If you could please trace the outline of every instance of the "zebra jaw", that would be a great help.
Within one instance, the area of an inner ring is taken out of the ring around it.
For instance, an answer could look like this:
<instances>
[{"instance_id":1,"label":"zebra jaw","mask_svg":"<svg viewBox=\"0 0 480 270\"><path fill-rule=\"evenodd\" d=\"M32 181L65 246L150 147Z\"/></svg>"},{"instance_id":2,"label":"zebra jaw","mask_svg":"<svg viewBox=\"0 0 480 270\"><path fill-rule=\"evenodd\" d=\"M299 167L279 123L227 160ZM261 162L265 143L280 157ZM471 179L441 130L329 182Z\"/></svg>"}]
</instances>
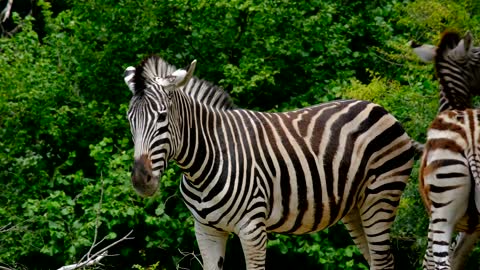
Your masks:
<instances>
[{"instance_id":1,"label":"zebra jaw","mask_svg":"<svg viewBox=\"0 0 480 270\"><path fill-rule=\"evenodd\" d=\"M136 192L143 197L147 197L151 196L155 193L158 188L159 184L159 177L152 174L152 163L150 159L149 159L147 155L143 155L134 161L132 172L132 183Z\"/></svg>"}]
</instances>

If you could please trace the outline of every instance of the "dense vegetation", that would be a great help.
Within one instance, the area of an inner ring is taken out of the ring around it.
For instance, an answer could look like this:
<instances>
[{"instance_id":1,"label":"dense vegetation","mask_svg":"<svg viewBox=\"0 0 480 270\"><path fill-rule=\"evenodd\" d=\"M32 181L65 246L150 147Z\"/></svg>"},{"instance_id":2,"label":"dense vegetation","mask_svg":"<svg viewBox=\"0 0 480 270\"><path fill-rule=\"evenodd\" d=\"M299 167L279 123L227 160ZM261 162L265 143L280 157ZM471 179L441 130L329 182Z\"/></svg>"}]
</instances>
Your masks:
<instances>
[{"instance_id":1,"label":"dense vegetation","mask_svg":"<svg viewBox=\"0 0 480 270\"><path fill-rule=\"evenodd\" d=\"M2 26L0 42L0 218L0 265L18 269L54 269L80 260L89 251L96 234L98 239L107 238L95 251L132 231L133 240L125 240L109 250L120 256L104 258L105 268L168 269L200 269L191 218L178 193L179 170L172 164L163 176L160 191L152 198L142 199L132 190L129 173L133 153L128 124L125 115L131 93L122 81L123 70L153 52L178 66L184 66L194 59L198 60L196 75L222 86L241 107L266 111L281 111L341 98L357 98L371 100L383 105L401 121L411 136L420 141L424 140L426 128L437 112L438 88L432 65L420 64L406 44L411 39L434 44L445 29L470 30L475 37L480 37L480 7L477 0L434 0L400 1L395 0L347 1L328 0L299 2L289 1L226 1L185 0L167 1L94 0L84 1L60 0L53 1L37 0L29 12L17 10ZM268 262L269 269L301 263L305 269L367 269L366 264L341 224L318 233L304 236L270 235ZM415 169L403 198L393 232L397 262L405 269L417 269L426 243L427 218L416 189L417 173ZM233 235L227 249L226 269L243 269L241 247ZM478 269L478 259L470 262L472 269Z\"/></svg>"}]
</instances>

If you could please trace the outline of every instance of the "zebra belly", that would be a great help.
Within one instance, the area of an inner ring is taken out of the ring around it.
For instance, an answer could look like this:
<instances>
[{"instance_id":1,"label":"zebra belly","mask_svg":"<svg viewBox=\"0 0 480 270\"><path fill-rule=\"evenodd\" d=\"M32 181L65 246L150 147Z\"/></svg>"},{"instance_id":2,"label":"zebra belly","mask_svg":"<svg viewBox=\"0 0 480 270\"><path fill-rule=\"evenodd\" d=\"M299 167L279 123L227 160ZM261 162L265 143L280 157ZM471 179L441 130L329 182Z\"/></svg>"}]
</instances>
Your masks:
<instances>
[{"instance_id":1,"label":"zebra belly","mask_svg":"<svg viewBox=\"0 0 480 270\"><path fill-rule=\"evenodd\" d=\"M278 227L272 229L273 221L279 218L273 217L267 220L267 231L272 232L278 233L301 234L311 233L325 229L335 224L340 220L342 216L338 216L332 220L326 218L322 218L319 223L315 221L315 215L303 215L300 224L293 230L289 227L282 226ZM301 211L297 209L292 210L285 220L285 223L293 223L299 218ZM324 213L329 213L330 211L329 203L322 203L319 208L323 210Z\"/></svg>"}]
</instances>

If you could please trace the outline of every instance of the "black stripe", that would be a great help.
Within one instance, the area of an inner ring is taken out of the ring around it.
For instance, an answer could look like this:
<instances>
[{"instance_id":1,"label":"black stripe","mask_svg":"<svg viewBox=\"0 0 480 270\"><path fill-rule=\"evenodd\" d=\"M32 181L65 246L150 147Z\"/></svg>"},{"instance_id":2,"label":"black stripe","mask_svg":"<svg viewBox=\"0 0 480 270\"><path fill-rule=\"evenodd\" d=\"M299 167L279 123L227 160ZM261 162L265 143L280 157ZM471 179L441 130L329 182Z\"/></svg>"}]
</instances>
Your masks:
<instances>
[{"instance_id":1,"label":"black stripe","mask_svg":"<svg viewBox=\"0 0 480 270\"><path fill-rule=\"evenodd\" d=\"M436 174L436 178L441 179L456 178L468 176L462 173L459 173L453 172L451 173L440 173Z\"/></svg>"},{"instance_id":2,"label":"black stripe","mask_svg":"<svg viewBox=\"0 0 480 270\"><path fill-rule=\"evenodd\" d=\"M337 203L335 198L343 194L338 191L343 191L345 187L345 183L348 181L347 177L350 165L351 155L354 147L355 141L352 141L350 136L346 146L346 152L339 153L338 149L341 131L344 125L350 122L362 112L369 103L363 102L359 102L353 105L343 114L337 117L336 121L331 126L331 135L329 139L328 146L323 156L324 168L326 182L327 196L330 198L329 203L330 212L329 223L331 223L338 218L339 215L343 215L340 211L341 203L342 205L343 198L339 197L339 202ZM337 154L343 154L339 168L333 168L333 160ZM338 170L338 179L335 179L334 174L334 170ZM334 186L335 181L339 186L339 190L335 191Z\"/></svg>"},{"instance_id":3,"label":"black stripe","mask_svg":"<svg viewBox=\"0 0 480 270\"><path fill-rule=\"evenodd\" d=\"M429 187L430 192L439 193L445 192L448 191L462 187L461 185L449 186L439 186L431 184Z\"/></svg>"}]
</instances>

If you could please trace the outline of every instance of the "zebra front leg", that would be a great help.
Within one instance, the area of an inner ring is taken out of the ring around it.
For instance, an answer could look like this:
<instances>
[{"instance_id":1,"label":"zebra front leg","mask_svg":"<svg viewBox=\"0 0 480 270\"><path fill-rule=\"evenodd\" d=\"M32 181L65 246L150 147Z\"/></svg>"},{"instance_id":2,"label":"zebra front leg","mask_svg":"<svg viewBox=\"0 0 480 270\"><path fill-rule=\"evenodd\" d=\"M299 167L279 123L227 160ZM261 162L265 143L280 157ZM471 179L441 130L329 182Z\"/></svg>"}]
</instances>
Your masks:
<instances>
[{"instance_id":1,"label":"zebra front leg","mask_svg":"<svg viewBox=\"0 0 480 270\"><path fill-rule=\"evenodd\" d=\"M253 223L247 224L241 228L238 234L241 243L245 258L247 270L265 270L267 234L264 222L259 223Z\"/></svg>"},{"instance_id":2,"label":"zebra front leg","mask_svg":"<svg viewBox=\"0 0 480 270\"><path fill-rule=\"evenodd\" d=\"M201 254L203 262L203 270L221 270L223 269L226 246L227 241L229 233L221 231L215 229L202 224L197 221L195 223L195 233Z\"/></svg>"}]
</instances>

